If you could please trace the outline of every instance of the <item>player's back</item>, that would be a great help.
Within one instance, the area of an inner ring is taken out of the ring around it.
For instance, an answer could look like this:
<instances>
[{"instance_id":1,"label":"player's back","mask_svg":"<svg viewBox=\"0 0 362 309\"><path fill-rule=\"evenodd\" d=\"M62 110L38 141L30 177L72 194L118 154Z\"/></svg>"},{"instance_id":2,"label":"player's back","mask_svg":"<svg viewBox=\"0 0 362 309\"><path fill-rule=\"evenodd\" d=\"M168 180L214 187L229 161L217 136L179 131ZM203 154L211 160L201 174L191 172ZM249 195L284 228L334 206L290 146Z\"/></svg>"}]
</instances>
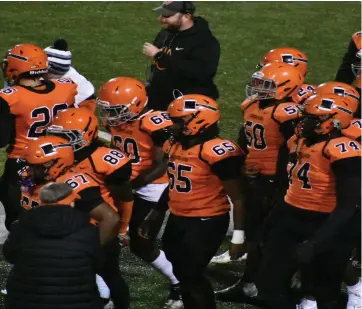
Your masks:
<instances>
[{"instance_id":1,"label":"player's back","mask_svg":"<svg viewBox=\"0 0 362 309\"><path fill-rule=\"evenodd\" d=\"M286 140L281 129L282 124L292 121L298 117L299 113L298 104L293 102L281 103L264 107L262 106L260 101L247 99L242 103L241 108L244 114L244 131L246 138L247 154L245 164L246 168L252 170L257 169L262 175L274 175L276 172L278 155L280 148Z\"/></svg>"},{"instance_id":2,"label":"player's back","mask_svg":"<svg viewBox=\"0 0 362 309\"><path fill-rule=\"evenodd\" d=\"M61 79L57 80L45 81L38 87L15 86L6 88L0 90L0 101L8 106L10 114L14 116L15 128L9 128L9 130L14 130L13 137L13 141L11 142L7 151L9 158L16 158L23 157L25 147L29 140L45 135L45 131L58 111L63 110L73 105L77 91L77 85L73 83L70 79Z\"/></svg>"}]
</instances>

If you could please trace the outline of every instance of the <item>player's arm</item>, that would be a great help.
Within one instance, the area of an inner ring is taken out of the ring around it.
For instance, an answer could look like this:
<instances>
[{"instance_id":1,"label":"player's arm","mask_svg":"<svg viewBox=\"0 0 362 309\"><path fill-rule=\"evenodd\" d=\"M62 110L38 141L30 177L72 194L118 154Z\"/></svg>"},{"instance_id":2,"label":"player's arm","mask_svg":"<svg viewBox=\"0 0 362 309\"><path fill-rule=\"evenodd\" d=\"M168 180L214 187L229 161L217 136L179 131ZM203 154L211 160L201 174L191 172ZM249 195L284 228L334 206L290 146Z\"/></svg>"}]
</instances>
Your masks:
<instances>
[{"instance_id":1,"label":"player's arm","mask_svg":"<svg viewBox=\"0 0 362 309\"><path fill-rule=\"evenodd\" d=\"M121 222L120 231L121 234L125 234L132 214L133 206L133 199L132 186L130 182L130 178L132 173L132 165L130 161L124 165L116 170L105 178L105 184L114 200L119 213Z\"/></svg>"},{"instance_id":2,"label":"player's arm","mask_svg":"<svg viewBox=\"0 0 362 309\"><path fill-rule=\"evenodd\" d=\"M118 234L120 226L120 222L119 215L108 205L102 199L100 191L100 187L88 187L77 193L80 195L80 199L76 201L75 208L82 211L89 212L90 216L98 222L100 233L101 245L105 244L116 237Z\"/></svg>"},{"instance_id":3,"label":"player's arm","mask_svg":"<svg viewBox=\"0 0 362 309\"><path fill-rule=\"evenodd\" d=\"M351 66L352 63L358 62L356 55L358 51L358 50L355 43L354 42L352 38L349 44L348 49L344 56L342 60L342 62L337 72L335 79L335 81L343 82L349 84L350 84L355 80L355 76L353 73Z\"/></svg>"},{"instance_id":4,"label":"player's arm","mask_svg":"<svg viewBox=\"0 0 362 309\"><path fill-rule=\"evenodd\" d=\"M0 148L7 146L11 141L14 138L13 133L14 135L15 121L14 116L11 114L9 105L7 101L5 100L0 96L0 133L1 131L0 138Z\"/></svg>"},{"instance_id":5,"label":"player's arm","mask_svg":"<svg viewBox=\"0 0 362 309\"><path fill-rule=\"evenodd\" d=\"M132 188L136 189L140 188L150 183L164 175L167 169L167 157L165 157L163 149L163 145L168 138L169 138L170 134L169 130L166 128L152 132L151 136L153 141L154 145L152 152L152 167L142 173L136 178L132 182Z\"/></svg>"},{"instance_id":6,"label":"player's arm","mask_svg":"<svg viewBox=\"0 0 362 309\"><path fill-rule=\"evenodd\" d=\"M231 242L230 253L232 259L236 259L242 256L245 252L244 220L245 216L245 211L243 195L241 189L241 171L244 160L244 156L233 156L217 162L212 165L212 170L218 177L221 181L224 189L233 204L233 212L234 228L233 237Z\"/></svg>"}]
</instances>

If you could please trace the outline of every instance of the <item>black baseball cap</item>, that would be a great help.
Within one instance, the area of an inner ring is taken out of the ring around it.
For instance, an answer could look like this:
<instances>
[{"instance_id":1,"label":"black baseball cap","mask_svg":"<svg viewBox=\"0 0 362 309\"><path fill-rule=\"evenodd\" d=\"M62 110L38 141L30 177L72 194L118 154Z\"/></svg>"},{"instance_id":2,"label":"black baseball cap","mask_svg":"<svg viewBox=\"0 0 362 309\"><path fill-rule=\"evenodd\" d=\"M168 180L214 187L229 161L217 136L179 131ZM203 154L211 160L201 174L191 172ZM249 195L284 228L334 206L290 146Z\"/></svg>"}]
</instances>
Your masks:
<instances>
[{"instance_id":1,"label":"black baseball cap","mask_svg":"<svg viewBox=\"0 0 362 309\"><path fill-rule=\"evenodd\" d=\"M164 1L162 5L152 10L162 16L169 17L174 15L177 13L190 14L194 14L196 8L193 2L191 1Z\"/></svg>"}]
</instances>

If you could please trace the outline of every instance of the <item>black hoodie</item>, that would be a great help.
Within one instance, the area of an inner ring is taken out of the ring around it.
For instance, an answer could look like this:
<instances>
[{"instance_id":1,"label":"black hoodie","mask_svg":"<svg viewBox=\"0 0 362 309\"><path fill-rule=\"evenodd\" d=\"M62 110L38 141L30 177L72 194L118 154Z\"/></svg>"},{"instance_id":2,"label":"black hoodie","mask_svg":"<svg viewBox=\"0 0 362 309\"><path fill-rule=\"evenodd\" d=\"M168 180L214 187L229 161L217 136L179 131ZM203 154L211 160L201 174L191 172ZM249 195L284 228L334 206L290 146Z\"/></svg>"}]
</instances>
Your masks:
<instances>
[{"instance_id":1,"label":"black hoodie","mask_svg":"<svg viewBox=\"0 0 362 309\"><path fill-rule=\"evenodd\" d=\"M204 94L216 100L219 96L218 91L213 79L217 71L220 55L220 44L210 31L208 22L201 17L195 17L193 26L189 29L182 31L172 31L161 30L154 41L154 45L163 50L155 56L154 63L151 68L151 75L148 81L147 92L148 92L150 108L157 109L166 110L169 103L174 99L173 90L178 89L184 94L193 94L191 93Z\"/></svg>"},{"instance_id":2,"label":"black hoodie","mask_svg":"<svg viewBox=\"0 0 362 309\"><path fill-rule=\"evenodd\" d=\"M97 272L102 266L102 260L99 233L98 229L89 223L89 218L86 214L68 206L56 205L58 206L42 206L22 213L18 221L13 224L10 234L3 247L3 254L10 263L14 264L7 281L7 295L5 305L5 309L102 309L95 277Z\"/></svg>"}]
</instances>

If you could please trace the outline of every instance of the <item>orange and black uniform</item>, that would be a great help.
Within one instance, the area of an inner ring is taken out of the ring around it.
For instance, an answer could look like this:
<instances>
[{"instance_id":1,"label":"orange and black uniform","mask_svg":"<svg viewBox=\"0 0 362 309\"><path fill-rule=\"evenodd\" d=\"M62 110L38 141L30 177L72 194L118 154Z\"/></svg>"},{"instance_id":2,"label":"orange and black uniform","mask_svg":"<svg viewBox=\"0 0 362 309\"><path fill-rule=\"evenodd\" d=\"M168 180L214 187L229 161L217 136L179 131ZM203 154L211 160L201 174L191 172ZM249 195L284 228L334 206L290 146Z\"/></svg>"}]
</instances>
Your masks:
<instances>
[{"instance_id":1,"label":"orange and black uniform","mask_svg":"<svg viewBox=\"0 0 362 309\"><path fill-rule=\"evenodd\" d=\"M342 130L342 133L346 136L352 139L354 139L361 143L362 127L362 119L358 118L354 118L351 122L350 126L345 129Z\"/></svg>"},{"instance_id":2,"label":"orange and black uniform","mask_svg":"<svg viewBox=\"0 0 362 309\"><path fill-rule=\"evenodd\" d=\"M165 141L169 138L170 134L169 129L172 125L167 113L163 112L150 110L135 120L118 127L114 127L110 128L113 144L120 150L128 155L132 164L132 173L131 180L134 180L144 172L153 167L153 151L154 147L162 147ZM131 240L138 236L137 231L139 225L144 219L152 208L158 203L162 194L167 187L168 183L166 172L165 175L146 185L136 190L134 198L134 204L133 211L129 226L129 235ZM159 225L153 232L153 237L156 237L161 226L162 222ZM149 246L145 242L144 246Z\"/></svg>"},{"instance_id":3,"label":"orange and black uniform","mask_svg":"<svg viewBox=\"0 0 362 309\"><path fill-rule=\"evenodd\" d=\"M283 202L279 202L271 220L271 227L265 243L263 257L259 271L257 284L260 295L272 309L283 308L287 309L295 308L295 304L288 295L288 283L296 270L301 267L303 276L310 291L305 291L316 297L318 308L338 308L338 298L345 268L354 244L353 237L355 231L351 230L350 225L355 223L358 216L358 206L360 199L361 179L360 175L361 161L361 145L355 140L345 137L339 132L334 132L329 135L319 136L312 142L294 136L287 142L290 153L288 166L289 186Z\"/></svg>"},{"instance_id":4,"label":"orange and black uniform","mask_svg":"<svg viewBox=\"0 0 362 309\"><path fill-rule=\"evenodd\" d=\"M293 102L277 103L267 100L262 101L247 99L241 104L241 108L244 118L244 124L239 136L239 144L243 150L247 153L245 163L245 177L246 195L245 205L247 208L246 232L249 240L256 238L265 217L274 203L278 191L286 190L287 185L281 181L287 180L286 167L288 150L286 146L286 142L294 133L294 121L298 118L299 112L298 104Z\"/></svg>"},{"instance_id":5,"label":"orange and black uniform","mask_svg":"<svg viewBox=\"0 0 362 309\"><path fill-rule=\"evenodd\" d=\"M24 156L24 150L29 140L45 135L45 130L50 124L55 115L60 111L73 106L77 92L77 85L68 79L58 79L60 80L43 81L41 85L36 87L14 86L0 90L0 131L2 132L0 136L0 147L7 147L8 159L5 164L4 174L1 179L1 197L6 213L6 220L5 224L8 229L12 221L15 220L19 209L20 191L17 183L19 166L16 161Z\"/></svg>"},{"instance_id":6,"label":"orange and black uniform","mask_svg":"<svg viewBox=\"0 0 362 309\"><path fill-rule=\"evenodd\" d=\"M209 299L211 303L209 305L205 304L204 308L214 308L213 302L214 297L208 281L203 275L203 271L217 251L225 236L229 222L230 205L222 184L223 180L239 179L241 175L241 168L244 158L243 151L231 141L214 136L200 140L195 144L168 141L164 146L165 152L168 156L169 194L169 204L170 216L163 237L164 250L168 259L172 263L175 276L180 281L183 300L186 308L194 308L193 303L194 294L189 300L188 289L195 291L202 290L205 296L205 291L210 291Z\"/></svg>"},{"instance_id":7,"label":"orange and black uniform","mask_svg":"<svg viewBox=\"0 0 362 309\"><path fill-rule=\"evenodd\" d=\"M299 89L297 94L294 96L293 97L293 101L296 103L303 104L305 100L306 100L313 94L316 87L315 85L307 84L303 84Z\"/></svg>"}]
</instances>

